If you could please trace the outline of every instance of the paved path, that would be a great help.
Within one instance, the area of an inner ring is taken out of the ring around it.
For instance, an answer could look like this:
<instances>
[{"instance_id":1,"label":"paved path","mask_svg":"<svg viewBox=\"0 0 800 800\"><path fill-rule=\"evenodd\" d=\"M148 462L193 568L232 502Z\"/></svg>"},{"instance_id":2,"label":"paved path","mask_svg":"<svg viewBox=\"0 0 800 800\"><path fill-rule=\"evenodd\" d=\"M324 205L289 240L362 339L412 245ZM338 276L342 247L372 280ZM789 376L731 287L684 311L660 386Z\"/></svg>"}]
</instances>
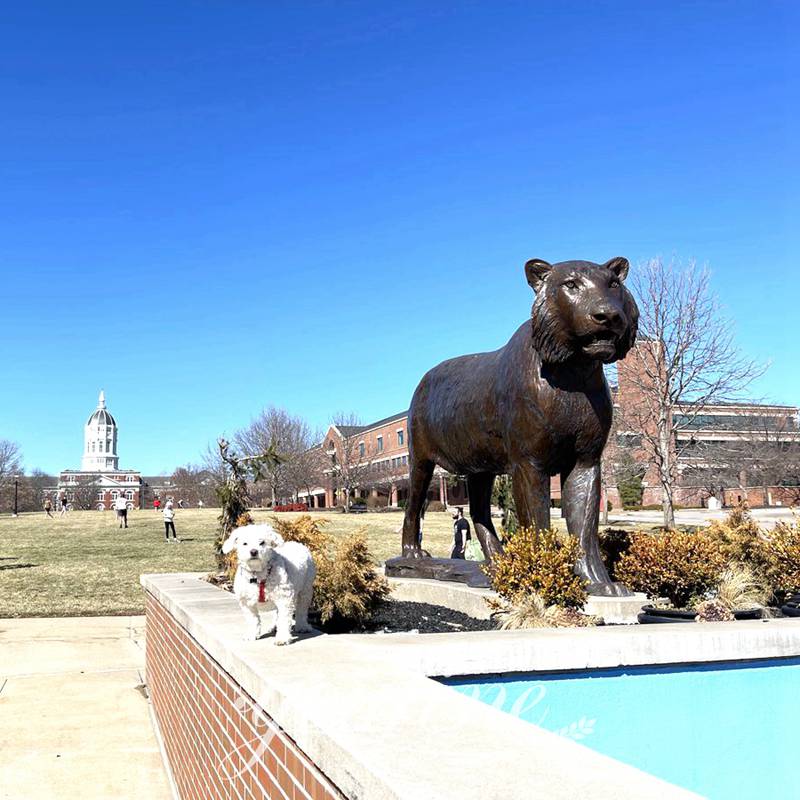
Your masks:
<instances>
[{"instance_id":1,"label":"paved path","mask_svg":"<svg viewBox=\"0 0 800 800\"><path fill-rule=\"evenodd\" d=\"M676 524L683 525L706 526L714 519L723 520L731 511L731 507L713 511L706 509L680 509L675 512ZM778 521L793 522L797 520L797 515L792 509L785 507L753 508L751 512L755 521L761 526L768 529L773 527ZM628 524L644 523L658 525L663 523L663 513L659 511L610 511L609 516L609 524L624 522Z\"/></svg>"},{"instance_id":2,"label":"paved path","mask_svg":"<svg viewBox=\"0 0 800 800\"><path fill-rule=\"evenodd\" d=\"M144 617L103 617L97 618L27 619L18 620L0 619L0 799L5 800L136 800L168 800L172 797L151 721L148 705L141 688L144 676Z\"/></svg>"}]
</instances>

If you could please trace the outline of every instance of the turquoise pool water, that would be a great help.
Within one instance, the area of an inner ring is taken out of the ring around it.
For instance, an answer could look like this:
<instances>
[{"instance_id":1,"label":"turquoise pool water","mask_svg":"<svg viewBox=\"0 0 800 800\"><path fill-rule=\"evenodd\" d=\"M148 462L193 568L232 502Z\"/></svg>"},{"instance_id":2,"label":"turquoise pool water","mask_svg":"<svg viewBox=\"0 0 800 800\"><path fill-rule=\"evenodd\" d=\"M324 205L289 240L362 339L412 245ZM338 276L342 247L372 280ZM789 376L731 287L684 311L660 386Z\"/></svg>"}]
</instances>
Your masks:
<instances>
[{"instance_id":1,"label":"turquoise pool water","mask_svg":"<svg viewBox=\"0 0 800 800\"><path fill-rule=\"evenodd\" d=\"M713 800L763 800L800 798L800 658L720 664L653 668L634 668L567 673L503 676L488 680L467 678L442 680L459 692Z\"/></svg>"}]
</instances>

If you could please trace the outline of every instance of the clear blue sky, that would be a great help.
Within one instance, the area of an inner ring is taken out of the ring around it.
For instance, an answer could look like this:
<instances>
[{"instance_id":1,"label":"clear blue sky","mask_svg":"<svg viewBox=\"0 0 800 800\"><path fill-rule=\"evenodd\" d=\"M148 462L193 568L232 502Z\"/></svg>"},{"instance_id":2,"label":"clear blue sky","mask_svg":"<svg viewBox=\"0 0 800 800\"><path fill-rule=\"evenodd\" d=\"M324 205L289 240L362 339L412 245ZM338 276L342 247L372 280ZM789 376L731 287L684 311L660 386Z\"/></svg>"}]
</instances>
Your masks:
<instances>
[{"instance_id":1,"label":"clear blue sky","mask_svg":"<svg viewBox=\"0 0 800 800\"><path fill-rule=\"evenodd\" d=\"M336 409L355 410L367 421L404 409L422 372L445 357L499 347L528 313L532 297L521 268L527 258L604 260L619 253L634 262L659 254L709 262L724 305L737 320L742 349L774 365L753 391L772 400L800 404L798 361L798 99L800 5L790 2L645 3L507 2L298 2L18 3L5 7L0 35L0 202L1 340L0 436L20 442L27 466L55 470L79 466L83 425L102 387L120 424L121 466L156 473L196 459L208 441L243 424L265 404L280 404L322 426Z\"/></svg>"}]
</instances>

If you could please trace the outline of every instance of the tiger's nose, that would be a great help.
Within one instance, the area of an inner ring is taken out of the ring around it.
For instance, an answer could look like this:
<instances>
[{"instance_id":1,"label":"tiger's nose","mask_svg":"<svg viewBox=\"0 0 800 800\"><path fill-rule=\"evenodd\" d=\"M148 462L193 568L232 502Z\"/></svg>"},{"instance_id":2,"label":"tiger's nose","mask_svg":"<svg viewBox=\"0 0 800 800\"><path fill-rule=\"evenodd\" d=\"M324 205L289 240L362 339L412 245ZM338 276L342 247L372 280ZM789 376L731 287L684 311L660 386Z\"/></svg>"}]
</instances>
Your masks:
<instances>
[{"instance_id":1,"label":"tiger's nose","mask_svg":"<svg viewBox=\"0 0 800 800\"><path fill-rule=\"evenodd\" d=\"M604 309L593 313L590 315L592 320L598 324L608 327L615 328L621 323L621 316L615 309Z\"/></svg>"},{"instance_id":2,"label":"tiger's nose","mask_svg":"<svg viewBox=\"0 0 800 800\"><path fill-rule=\"evenodd\" d=\"M258 553L257 549L254 549L254 548L250 550L250 553L251 557L257 557Z\"/></svg>"}]
</instances>

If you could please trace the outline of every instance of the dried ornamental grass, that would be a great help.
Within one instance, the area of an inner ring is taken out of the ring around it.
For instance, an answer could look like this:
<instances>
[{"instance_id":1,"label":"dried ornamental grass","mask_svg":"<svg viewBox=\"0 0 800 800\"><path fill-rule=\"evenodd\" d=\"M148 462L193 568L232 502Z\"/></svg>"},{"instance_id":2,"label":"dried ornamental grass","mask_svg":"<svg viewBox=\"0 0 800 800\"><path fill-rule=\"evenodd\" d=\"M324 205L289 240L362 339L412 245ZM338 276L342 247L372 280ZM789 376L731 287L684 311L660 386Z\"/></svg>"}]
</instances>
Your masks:
<instances>
[{"instance_id":1,"label":"dried ornamental grass","mask_svg":"<svg viewBox=\"0 0 800 800\"><path fill-rule=\"evenodd\" d=\"M587 627L599 624L598 618L583 614L574 608L562 608L555 605L547 606L542 598L538 594L520 595L516 603L501 605L496 617L501 630L516 630L536 628L573 627Z\"/></svg>"},{"instance_id":2,"label":"dried ornamental grass","mask_svg":"<svg viewBox=\"0 0 800 800\"><path fill-rule=\"evenodd\" d=\"M750 566L737 564L729 567L722 572L715 594L715 599L731 611L745 610L764 607L769 599L769 592Z\"/></svg>"}]
</instances>

